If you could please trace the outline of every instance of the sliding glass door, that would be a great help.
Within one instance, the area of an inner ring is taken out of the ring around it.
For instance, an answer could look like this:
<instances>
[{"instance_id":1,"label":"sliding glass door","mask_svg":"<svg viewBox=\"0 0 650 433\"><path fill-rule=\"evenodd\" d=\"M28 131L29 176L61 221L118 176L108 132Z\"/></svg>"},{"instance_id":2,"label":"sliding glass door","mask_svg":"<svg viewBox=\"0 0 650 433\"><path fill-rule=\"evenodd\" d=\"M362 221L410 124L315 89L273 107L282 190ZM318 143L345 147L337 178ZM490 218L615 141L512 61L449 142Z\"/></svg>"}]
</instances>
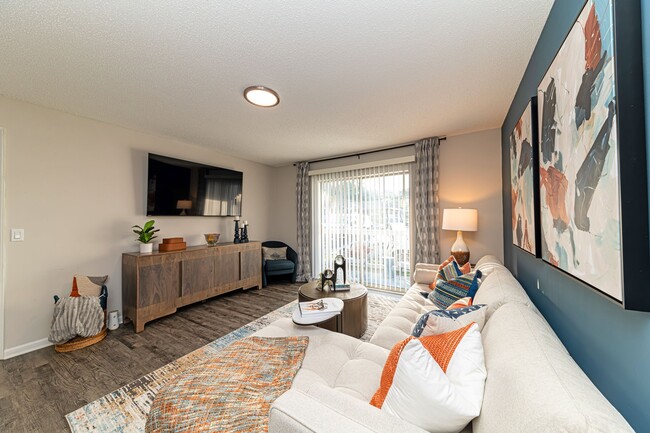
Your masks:
<instances>
[{"instance_id":1,"label":"sliding glass door","mask_svg":"<svg viewBox=\"0 0 650 433\"><path fill-rule=\"evenodd\" d=\"M409 195L410 186L409 163L314 175L311 179L312 189L313 245L313 271L317 275L325 269L333 269L333 258L340 253L346 258L348 281L354 281L372 287L403 292L410 286Z\"/></svg>"}]
</instances>

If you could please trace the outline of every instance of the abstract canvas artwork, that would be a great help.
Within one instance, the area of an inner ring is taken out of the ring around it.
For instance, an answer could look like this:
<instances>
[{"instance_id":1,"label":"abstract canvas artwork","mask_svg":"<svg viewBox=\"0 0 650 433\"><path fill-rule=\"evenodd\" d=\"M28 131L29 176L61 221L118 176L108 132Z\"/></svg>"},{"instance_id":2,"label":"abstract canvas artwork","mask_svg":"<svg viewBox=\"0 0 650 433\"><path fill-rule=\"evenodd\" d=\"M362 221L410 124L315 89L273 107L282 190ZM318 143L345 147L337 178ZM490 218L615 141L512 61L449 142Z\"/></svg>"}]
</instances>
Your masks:
<instances>
[{"instance_id":1,"label":"abstract canvas artwork","mask_svg":"<svg viewBox=\"0 0 650 433\"><path fill-rule=\"evenodd\" d=\"M539 144L541 251L544 260L587 283L617 300L623 300L622 279L622 263L620 177L618 162L619 150L617 127L617 101L615 75L613 10L611 0L588 0L573 26L538 88L539 116Z\"/></svg>"},{"instance_id":2,"label":"abstract canvas artwork","mask_svg":"<svg viewBox=\"0 0 650 433\"><path fill-rule=\"evenodd\" d=\"M517 246L536 256L535 201L535 186L534 181L536 173L534 153L533 116L533 103L531 100L509 137L510 149L510 165L512 208L512 231L513 243Z\"/></svg>"}]
</instances>

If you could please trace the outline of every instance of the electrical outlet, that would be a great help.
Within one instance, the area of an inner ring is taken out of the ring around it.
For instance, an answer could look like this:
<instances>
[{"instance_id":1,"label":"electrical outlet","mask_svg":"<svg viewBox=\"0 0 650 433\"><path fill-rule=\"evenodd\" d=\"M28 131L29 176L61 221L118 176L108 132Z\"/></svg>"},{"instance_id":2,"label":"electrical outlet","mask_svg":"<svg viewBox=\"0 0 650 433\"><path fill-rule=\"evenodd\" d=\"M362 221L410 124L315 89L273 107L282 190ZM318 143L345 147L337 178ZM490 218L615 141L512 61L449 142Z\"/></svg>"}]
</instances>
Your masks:
<instances>
[{"instance_id":1,"label":"electrical outlet","mask_svg":"<svg viewBox=\"0 0 650 433\"><path fill-rule=\"evenodd\" d=\"M11 236L10 241L13 242L20 242L24 241L25 236L24 229L11 229Z\"/></svg>"}]
</instances>

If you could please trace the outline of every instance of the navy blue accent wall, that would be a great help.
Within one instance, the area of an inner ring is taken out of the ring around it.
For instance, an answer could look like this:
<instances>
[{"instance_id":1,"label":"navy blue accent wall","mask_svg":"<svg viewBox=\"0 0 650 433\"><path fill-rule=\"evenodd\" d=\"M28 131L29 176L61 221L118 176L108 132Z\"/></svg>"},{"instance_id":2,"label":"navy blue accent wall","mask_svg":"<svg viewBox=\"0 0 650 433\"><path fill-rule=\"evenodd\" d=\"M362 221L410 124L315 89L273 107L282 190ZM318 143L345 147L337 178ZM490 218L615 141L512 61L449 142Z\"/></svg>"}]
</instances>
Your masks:
<instances>
[{"instance_id":1,"label":"navy blue accent wall","mask_svg":"<svg viewBox=\"0 0 650 433\"><path fill-rule=\"evenodd\" d=\"M506 265L522 284L534 302L549 322L576 361L600 390L638 432L650 432L650 313L627 311L578 281L564 274L550 265L522 251L512 244L511 207L508 137L531 97L535 95L537 87L583 5L585 0L558 0L553 6L550 14L502 127L502 143L504 238L504 253ZM642 0L643 24L646 130L650 131L650 1ZM650 164L650 133L646 145ZM638 179L650 183L650 179ZM650 291L650 281L646 288Z\"/></svg>"}]
</instances>

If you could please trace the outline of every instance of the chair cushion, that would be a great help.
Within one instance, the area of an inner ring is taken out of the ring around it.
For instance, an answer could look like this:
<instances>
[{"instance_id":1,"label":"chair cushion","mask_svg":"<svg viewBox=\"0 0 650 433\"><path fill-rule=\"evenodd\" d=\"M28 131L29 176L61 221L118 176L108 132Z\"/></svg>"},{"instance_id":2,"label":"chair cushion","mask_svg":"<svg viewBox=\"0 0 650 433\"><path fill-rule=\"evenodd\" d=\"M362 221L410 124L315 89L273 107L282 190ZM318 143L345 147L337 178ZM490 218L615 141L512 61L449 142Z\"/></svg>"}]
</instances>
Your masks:
<instances>
[{"instance_id":1,"label":"chair cushion","mask_svg":"<svg viewBox=\"0 0 650 433\"><path fill-rule=\"evenodd\" d=\"M271 260L266 262L265 268L267 273L276 272L289 273L294 271L295 265L292 261L288 260Z\"/></svg>"}]
</instances>

